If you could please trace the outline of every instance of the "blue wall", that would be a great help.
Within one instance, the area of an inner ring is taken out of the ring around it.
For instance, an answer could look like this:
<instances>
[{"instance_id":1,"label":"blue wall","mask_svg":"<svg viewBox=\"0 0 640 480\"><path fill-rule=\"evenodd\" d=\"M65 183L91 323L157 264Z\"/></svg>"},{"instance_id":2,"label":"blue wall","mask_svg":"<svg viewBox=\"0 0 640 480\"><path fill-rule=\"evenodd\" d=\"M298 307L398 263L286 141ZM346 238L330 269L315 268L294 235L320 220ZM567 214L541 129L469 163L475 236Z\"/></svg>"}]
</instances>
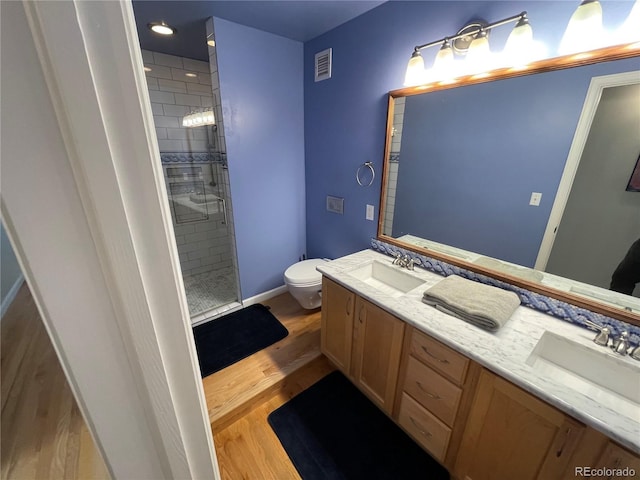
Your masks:
<instances>
[{"instance_id":1,"label":"blue wall","mask_svg":"<svg viewBox=\"0 0 640 480\"><path fill-rule=\"evenodd\" d=\"M305 253L305 185L304 158L303 47L301 43L214 17L223 113L242 293L244 299L283 285L283 271Z\"/></svg>"},{"instance_id":2,"label":"blue wall","mask_svg":"<svg viewBox=\"0 0 640 480\"><path fill-rule=\"evenodd\" d=\"M557 48L566 25L578 2L568 1L471 2L402 2L391 1L304 44L305 159L306 167L307 250L310 257L336 257L368 247L370 238L376 236L381 171L383 160L388 91L402 87L406 65L414 46L452 34L472 19L480 17L491 22L527 10L536 38L544 43L553 51ZM330 80L314 83L314 54L327 48L333 48L333 76ZM602 1L606 26L614 28L624 21L632 6L632 2ZM365 161L373 161L378 175L371 187L359 187L355 180L356 168ZM325 210L325 198L328 194L344 197L344 216L330 213ZM491 45L500 50L509 33L509 27L501 27L492 32ZM365 204L376 205L376 222L365 220ZM425 63L432 61L425 55Z\"/></svg>"},{"instance_id":3,"label":"blue wall","mask_svg":"<svg viewBox=\"0 0 640 480\"><path fill-rule=\"evenodd\" d=\"M411 234L533 268L544 233L591 78L639 68L638 58L581 67L434 92L406 98L393 233L394 237ZM531 192L542 192L542 201L539 207L528 206Z\"/></svg>"}]
</instances>

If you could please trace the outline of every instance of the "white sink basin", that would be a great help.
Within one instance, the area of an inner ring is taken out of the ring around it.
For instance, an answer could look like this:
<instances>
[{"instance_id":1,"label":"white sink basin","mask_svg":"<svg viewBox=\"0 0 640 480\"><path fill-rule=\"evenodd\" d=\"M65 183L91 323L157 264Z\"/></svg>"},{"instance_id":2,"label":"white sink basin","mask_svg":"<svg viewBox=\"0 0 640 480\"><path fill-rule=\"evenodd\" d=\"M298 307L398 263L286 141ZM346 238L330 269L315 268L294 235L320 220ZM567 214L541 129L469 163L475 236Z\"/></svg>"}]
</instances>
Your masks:
<instances>
[{"instance_id":1,"label":"white sink basin","mask_svg":"<svg viewBox=\"0 0 640 480\"><path fill-rule=\"evenodd\" d=\"M576 390L623 415L637 419L640 414L640 363L627 357L621 357L605 347L600 347L594 344L587 346L548 331L546 331L526 361L536 371L561 384Z\"/></svg>"},{"instance_id":2,"label":"white sink basin","mask_svg":"<svg viewBox=\"0 0 640 480\"><path fill-rule=\"evenodd\" d=\"M393 297L398 297L424 284L423 280L409 273L402 270L401 267L374 260L347 272L352 276L360 280Z\"/></svg>"}]
</instances>

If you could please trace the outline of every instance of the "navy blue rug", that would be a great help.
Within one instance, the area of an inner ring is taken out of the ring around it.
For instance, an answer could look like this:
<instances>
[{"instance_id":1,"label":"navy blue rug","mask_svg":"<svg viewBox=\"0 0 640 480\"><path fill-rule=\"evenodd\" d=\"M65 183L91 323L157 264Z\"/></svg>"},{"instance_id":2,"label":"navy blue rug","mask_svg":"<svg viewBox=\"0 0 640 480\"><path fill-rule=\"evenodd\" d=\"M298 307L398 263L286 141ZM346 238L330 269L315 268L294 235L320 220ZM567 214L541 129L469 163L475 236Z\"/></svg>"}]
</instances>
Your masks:
<instances>
[{"instance_id":1,"label":"navy blue rug","mask_svg":"<svg viewBox=\"0 0 640 480\"><path fill-rule=\"evenodd\" d=\"M449 479L448 471L433 459L371 402L339 372L333 372L270 414L268 420L303 480L361 480L365 479L390 480L420 479L439 480Z\"/></svg>"},{"instance_id":2,"label":"navy blue rug","mask_svg":"<svg viewBox=\"0 0 640 480\"><path fill-rule=\"evenodd\" d=\"M264 305L255 304L193 328L195 342L202 378L206 377L255 353L284 338L288 335L288 331Z\"/></svg>"}]
</instances>

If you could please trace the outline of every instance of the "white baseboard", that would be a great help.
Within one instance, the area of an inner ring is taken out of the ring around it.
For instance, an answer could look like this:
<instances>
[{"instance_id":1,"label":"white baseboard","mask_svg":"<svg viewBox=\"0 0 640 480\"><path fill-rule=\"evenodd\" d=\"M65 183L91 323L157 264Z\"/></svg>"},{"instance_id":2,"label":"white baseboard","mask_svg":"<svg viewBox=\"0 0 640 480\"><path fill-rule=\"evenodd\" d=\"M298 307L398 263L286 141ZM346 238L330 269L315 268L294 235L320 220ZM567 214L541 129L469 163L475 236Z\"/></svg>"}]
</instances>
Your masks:
<instances>
[{"instance_id":1,"label":"white baseboard","mask_svg":"<svg viewBox=\"0 0 640 480\"><path fill-rule=\"evenodd\" d=\"M24 281L24 277L21 273L7 294L5 298L1 303L0 310L0 318L4 316L4 315L15 298L21 286Z\"/></svg>"},{"instance_id":2,"label":"white baseboard","mask_svg":"<svg viewBox=\"0 0 640 480\"><path fill-rule=\"evenodd\" d=\"M254 304L263 302L286 292L287 292L287 288L286 284L281 286L273 289L243 300L243 306L245 307Z\"/></svg>"}]
</instances>

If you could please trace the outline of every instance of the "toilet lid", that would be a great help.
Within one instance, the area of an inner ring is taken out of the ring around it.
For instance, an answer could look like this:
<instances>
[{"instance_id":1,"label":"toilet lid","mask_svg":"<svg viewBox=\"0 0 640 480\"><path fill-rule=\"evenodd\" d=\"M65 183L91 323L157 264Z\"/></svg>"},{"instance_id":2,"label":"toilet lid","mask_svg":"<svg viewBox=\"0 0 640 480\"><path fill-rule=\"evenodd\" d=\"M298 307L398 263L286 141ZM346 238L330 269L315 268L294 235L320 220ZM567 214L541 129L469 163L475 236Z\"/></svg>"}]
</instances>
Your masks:
<instances>
[{"instance_id":1,"label":"toilet lid","mask_svg":"<svg viewBox=\"0 0 640 480\"><path fill-rule=\"evenodd\" d=\"M288 284L303 285L312 284L321 282L322 274L316 270L316 266L326 263L321 259L309 259L297 263L289 267L284 274L285 279Z\"/></svg>"}]
</instances>

